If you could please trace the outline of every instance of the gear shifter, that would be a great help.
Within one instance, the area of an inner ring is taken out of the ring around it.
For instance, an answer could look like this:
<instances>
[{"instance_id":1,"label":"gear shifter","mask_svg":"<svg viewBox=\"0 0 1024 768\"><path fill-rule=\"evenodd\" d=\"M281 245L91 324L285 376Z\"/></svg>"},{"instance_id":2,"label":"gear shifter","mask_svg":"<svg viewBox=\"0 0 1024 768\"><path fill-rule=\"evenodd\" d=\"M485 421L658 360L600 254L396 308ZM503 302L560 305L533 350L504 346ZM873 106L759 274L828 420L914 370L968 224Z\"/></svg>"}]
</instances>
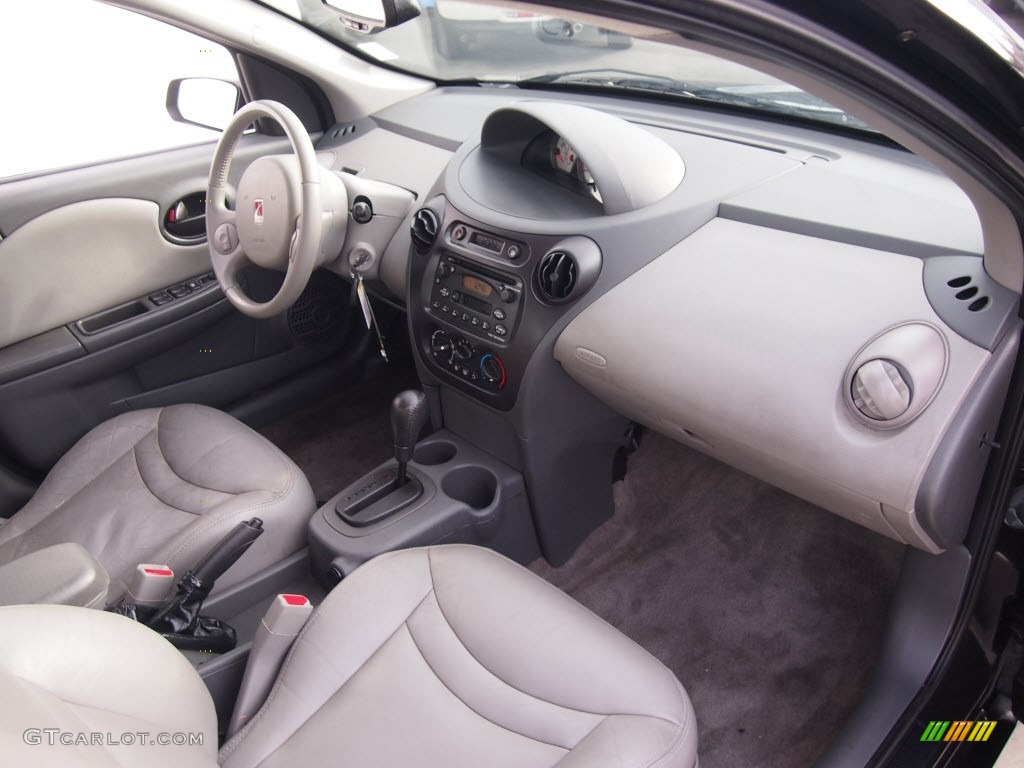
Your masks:
<instances>
[{"instance_id":1,"label":"gear shifter","mask_svg":"<svg viewBox=\"0 0 1024 768\"><path fill-rule=\"evenodd\" d=\"M424 393L417 390L406 390L396 395L391 405L391 422L393 434L394 456L398 466L388 465L372 473L352 486L352 491L338 500L335 508L338 515L348 524L355 527L363 527L378 523L406 508L423 495L423 483L414 474L410 475L407 470L408 464L412 457L417 439L425 424L427 417L427 401Z\"/></svg>"},{"instance_id":2,"label":"gear shifter","mask_svg":"<svg viewBox=\"0 0 1024 768\"><path fill-rule=\"evenodd\" d=\"M394 488L402 487L407 481L407 465L412 455L416 441L426 421L427 413L427 402L425 394L418 390L406 390L396 395L391 405L391 422L393 434L394 454L398 467Z\"/></svg>"}]
</instances>

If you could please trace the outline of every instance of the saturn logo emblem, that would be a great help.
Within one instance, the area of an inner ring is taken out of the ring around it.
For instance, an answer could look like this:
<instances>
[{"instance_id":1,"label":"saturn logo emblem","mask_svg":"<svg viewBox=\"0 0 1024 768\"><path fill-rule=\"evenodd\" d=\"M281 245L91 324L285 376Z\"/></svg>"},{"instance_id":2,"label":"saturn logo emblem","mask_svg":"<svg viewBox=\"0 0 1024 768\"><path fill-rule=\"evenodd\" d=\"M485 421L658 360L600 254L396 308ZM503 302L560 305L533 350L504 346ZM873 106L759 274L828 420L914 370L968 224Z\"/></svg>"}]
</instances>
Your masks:
<instances>
[{"instance_id":1,"label":"saturn logo emblem","mask_svg":"<svg viewBox=\"0 0 1024 768\"><path fill-rule=\"evenodd\" d=\"M254 211L253 216L254 224L259 225L264 223L264 199L254 199Z\"/></svg>"}]
</instances>

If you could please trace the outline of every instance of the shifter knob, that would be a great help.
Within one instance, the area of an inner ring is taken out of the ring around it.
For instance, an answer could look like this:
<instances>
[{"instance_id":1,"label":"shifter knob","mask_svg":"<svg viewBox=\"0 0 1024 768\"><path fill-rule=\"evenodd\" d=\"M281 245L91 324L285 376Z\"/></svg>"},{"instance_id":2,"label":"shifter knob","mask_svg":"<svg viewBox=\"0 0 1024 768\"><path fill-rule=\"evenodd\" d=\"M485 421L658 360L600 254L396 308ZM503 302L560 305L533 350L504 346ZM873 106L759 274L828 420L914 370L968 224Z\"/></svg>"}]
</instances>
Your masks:
<instances>
[{"instance_id":1,"label":"shifter knob","mask_svg":"<svg viewBox=\"0 0 1024 768\"><path fill-rule=\"evenodd\" d=\"M427 401L424 393L417 390L407 390L398 394L391 403L391 419L394 443L395 457L399 465L399 484L405 481L405 466L411 457L415 443L426 421L427 415Z\"/></svg>"}]
</instances>

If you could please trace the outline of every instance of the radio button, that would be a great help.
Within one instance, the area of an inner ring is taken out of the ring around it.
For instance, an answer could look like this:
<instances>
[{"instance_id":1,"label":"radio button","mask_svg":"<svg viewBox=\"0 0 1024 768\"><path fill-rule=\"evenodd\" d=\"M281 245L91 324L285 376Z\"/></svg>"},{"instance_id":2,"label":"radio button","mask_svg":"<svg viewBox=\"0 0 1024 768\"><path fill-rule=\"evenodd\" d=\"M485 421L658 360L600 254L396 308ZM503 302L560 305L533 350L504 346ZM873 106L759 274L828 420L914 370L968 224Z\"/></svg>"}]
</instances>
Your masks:
<instances>
[{"instance_id":1,"label":"radio button","mask_svg":"<svg viewBox=\"0 0 1024 768\"><path fill-rule=\"evenodd\" d=\"M520 253L520 248L515 245L510 245L507 250L507 257L513 260L519 257Z\"/></svg>"},{"instance_id":2,"label":"radio button","mask_svg":"<svg viewBox=\"0 0 1024 768\"><path fill-rule=\"evenodd\" d=\"M506 327L501 324L497 324L494 329L495 332L498 336L503 337L507 335L508 331Z\"/></svg>"},{"instance_id":3,"label":"radio button","mask_svg":"<svg viewBox=\"0 0 1024 768\"><path fill-rule=\"evenodd\" d=\"M465 227L460 225L454 229L452 234L453 238L457 241L461 241L465 239L467 233Z\"/></svg>"},{"instance_id":4,"label":"radio button","mask_svg":"<svg viewBox=\"0 0 1024 768\"><path fill-rule=\"evenodd\" d=\"M451 295L451 290L447 287L443 286L440 290L440 295L443 297L447 297ZM458 301L453 295L452 299Z\"/></svg>"},{"instance_id":5,"label":"radio button","mask_svg":"<svg viewBox=\"0 0 1024 768\"><path fill-rule=\"evenodd\" d=\"M493 310L493 315L496 320L502 321L506 319L506 314L501 308L497 308Z\"/></svg>"}]
</instances>

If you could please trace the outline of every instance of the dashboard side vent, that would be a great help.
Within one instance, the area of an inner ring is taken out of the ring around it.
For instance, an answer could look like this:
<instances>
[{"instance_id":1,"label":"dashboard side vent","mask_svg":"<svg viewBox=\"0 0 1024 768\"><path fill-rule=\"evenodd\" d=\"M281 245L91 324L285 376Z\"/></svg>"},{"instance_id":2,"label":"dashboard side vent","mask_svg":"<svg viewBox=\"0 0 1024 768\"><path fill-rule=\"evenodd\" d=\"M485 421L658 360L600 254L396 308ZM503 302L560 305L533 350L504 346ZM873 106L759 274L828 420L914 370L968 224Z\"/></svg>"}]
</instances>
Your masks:
<instances>
[{"instance_id":1,"label":"dashboard side vent","mask_svg":"<svg viewBox=\"0 0 1024 768\"><path fill-rule=\"evenodd\" d=\"M1021 298L1019 294L1003 286L988 274L982 256L956 255L936 255L925 257L923 265L923 280L926 297L936 315L959 336L991 352L1005 335L1008 321L1017 316Z\"/></svg>"},{"instance_id":2,"label":"dashboard side vent","mask_svg":"<svg viewBox=\"0 0 1024 768\"><path fill-rule=\"evenodd\" d=\"M968 275L964 275L948 280L946 284L955 291L955 298L962 302L970 302L967 306L968 311L973 312L978 312L986 308L991 302L990 296L984 295L979 296L980 288L976 285L972 285L972 277Z\"/></svg>"},{"instance_id":3,"label":"dashboard side vent","mask_svg":"<svg viewBox=\"0 0 1024 768\"><path fill-rule=\"evenodd\" d=\"M537 274L539 291L544 298L552 302L561 302L569 298L576 286L577 278L577 265L573 256L564 251L557 250L549 253L542 259Z\"/></svg>"},{"instance_id":4,"label":"dashboard side vent","mask_svg":"<svg viewBox=\"0 0 1024 768\"><path fill-rule=\"evenodd\" d=\"M411 235L414 248L418 254L423 255L429 251L437 236L439 228L439 224L436 214L428 208L422 208L414 215L411 226Z\"/></svg>"},{"instance_id":5,"label":"dashboard side vent","mask_svg":"<svg viewBox=\"0 0 1024 768\"><path fill-rule=\"evenodd\" d=\"M332 139L338 139L353 134L358 129L355 123L342 124L340 123L329 129L327 133L327 138Z\"/></svg>"}]
</instances>

